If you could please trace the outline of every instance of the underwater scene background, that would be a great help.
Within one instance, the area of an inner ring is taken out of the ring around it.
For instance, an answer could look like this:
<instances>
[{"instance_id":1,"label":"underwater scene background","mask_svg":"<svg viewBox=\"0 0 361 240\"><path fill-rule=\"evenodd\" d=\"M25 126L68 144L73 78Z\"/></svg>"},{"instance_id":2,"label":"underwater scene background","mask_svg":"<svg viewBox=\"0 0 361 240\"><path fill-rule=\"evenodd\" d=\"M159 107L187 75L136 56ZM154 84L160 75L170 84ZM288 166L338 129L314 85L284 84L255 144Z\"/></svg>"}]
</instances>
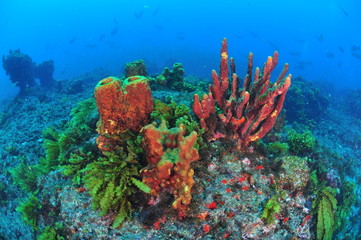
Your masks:
<instances>
[{"instance_id":1,"label":"underwater scene background","mask_svg":"<svg viewBox=\"0 0 361 240\"><path fill-rule=\"evenodd\" d=\"M235 1L139 1L81 1L5 0L0 2L0 53L2 57L0 82L0 239L294 239L361 239L360 202L361 163L361 84L359 72L361 68L361 1L288 1L243 0Z\"/></svg>"}]
</instances>

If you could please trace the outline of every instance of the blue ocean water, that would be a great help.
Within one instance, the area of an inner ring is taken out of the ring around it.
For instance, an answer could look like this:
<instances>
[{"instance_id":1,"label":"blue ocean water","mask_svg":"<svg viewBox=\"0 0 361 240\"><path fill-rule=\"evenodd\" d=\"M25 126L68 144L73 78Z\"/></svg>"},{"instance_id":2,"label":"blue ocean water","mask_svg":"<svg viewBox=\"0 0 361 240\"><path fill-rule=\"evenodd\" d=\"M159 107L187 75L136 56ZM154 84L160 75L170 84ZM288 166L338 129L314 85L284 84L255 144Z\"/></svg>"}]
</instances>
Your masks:
<instances>
[{"instance_id":1,"label":"blue ocean water","mask_svg":"<svg viewBox=\"0 0 361 240\"><path fill-rule=\"evenodd\" d=\"M228 38L230 55L235 57L238 66L244 66L249 50L255 53L255 66L261 66L265 58L276 50L280 52L280 63L289 62L290 72L295 76L301 76L310 81L319 80L331 82L338 88L361 88L358 72L361 66L361 47L360 15L361 3L357 1L326 0L322 1L292 1L280 0L272 1L260 0L192 1L186 0L178 1L128 1L96 0L86 1L5 0L0 2L0 53L5 56L10 49L19 49L32 57L35 62L51 59L55 62L55 79L60 80L70 78L98 67L103 67L115 73L121 72L125 63L141 58L146 60L150 73L159 73L165 66L177 61L183 63L187 75L210 77L210 69L218 69L218 57L220 40L224 37ZM13 95L17 91L11 84L3 69L0 69L0 78L1 98ZM240 67L238 71L246 71Z\"/></svg>"}]
</instances>

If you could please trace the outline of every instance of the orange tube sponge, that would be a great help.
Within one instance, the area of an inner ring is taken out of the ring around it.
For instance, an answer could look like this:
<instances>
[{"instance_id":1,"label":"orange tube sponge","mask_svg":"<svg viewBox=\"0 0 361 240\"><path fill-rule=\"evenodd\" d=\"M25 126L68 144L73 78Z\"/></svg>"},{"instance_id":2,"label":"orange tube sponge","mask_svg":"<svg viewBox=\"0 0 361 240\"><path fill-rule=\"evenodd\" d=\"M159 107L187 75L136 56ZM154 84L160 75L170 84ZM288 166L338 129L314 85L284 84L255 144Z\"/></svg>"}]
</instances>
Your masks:
<instances>
[{"instance_id":1,"label":"orange tube sponge","mask_svg":"<svg viewBox=\"0 0 361 240\"><path fill-rule=\"evenodd\" d=\"M149 165L147 169L142 170L143 182L149 186L152 190L151 195L157 195L163 190L171 192L174 196L173 208L178 210L179 213L184 214L191 201L191 189L194 183L193 177L194 173L189 164L199 159L198 151L194 146L197 138L197 134L195 131L184 137L185 130L182 124L180 127L168 129L164 120L157 129L154 124L150 124L144 127L142 131L144 137L143 142L143 147L147 155L146 156Z\"/></svg>"},{"instance_id":2,"label":"orange tube sponge","mask_svg":"<svg viewBox=\"0 0 361 240\"><path fill-rule=\"evenodd\" d=\"M147 78L140 76L134 76L128 78L123 81L115 77L109 77L102 80L98 83L95 89L94 95L100 116L97 126L97 130L99 134L97 141L98 146L101 150L108 151L112 149L120 140L119 135L126 130L139 131L144 125L148 123L150 113L153 111L153 102L151 90L149 86Z\"/></svg>"}]
</instances>

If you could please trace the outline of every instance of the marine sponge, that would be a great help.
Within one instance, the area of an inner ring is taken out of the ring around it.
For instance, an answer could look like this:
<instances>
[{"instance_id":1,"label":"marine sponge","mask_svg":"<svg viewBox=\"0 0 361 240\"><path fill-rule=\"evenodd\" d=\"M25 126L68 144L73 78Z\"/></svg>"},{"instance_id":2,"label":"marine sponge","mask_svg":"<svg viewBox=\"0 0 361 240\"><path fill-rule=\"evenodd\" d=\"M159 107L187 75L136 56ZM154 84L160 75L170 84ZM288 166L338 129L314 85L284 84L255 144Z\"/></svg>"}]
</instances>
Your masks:
<instances>
[{"instance_id":1,"label":"marine sponge","mask_svg":"<svg viewBox=\"0 0 361 240\"><path fill-rule=\"evenodd\" d=\"M97 129L99 136L97 139L98 148L104 151L110 151L121 142L120 134L128 130L138 132L148 121L150 114L153 110L153 102L151 90L149 86L147 78L140 76L134 76L128 78L123 81L115 77L109 77L102 80L96 86L94 94L100 117L97 125Z\"/></svg>"},{"instance_id":2,"label":"marine sponge","mask_svg":"<svg viewBox=\"0 0 361 240\"><path fill-rule=\"evenodd\" d=\"M194 146L197 139L197 133L194 131L185 137L185 128L181 125L180 127L168 129L164 120L158 128L157 128L152 124L145 126L142 131L144 137L143 146L147 155L147 160L149 164L149 168L142 170L143 182L146 184L152 189L150 193L154 196L165 190L173 193L175 199L172 206L180 213L184 214L192 198L191 195L191 189L194 183L193 177L194 173L193 169L190 168L190 163L198 160L199 158L198 150Z\"/></svg>"}]
</instances>

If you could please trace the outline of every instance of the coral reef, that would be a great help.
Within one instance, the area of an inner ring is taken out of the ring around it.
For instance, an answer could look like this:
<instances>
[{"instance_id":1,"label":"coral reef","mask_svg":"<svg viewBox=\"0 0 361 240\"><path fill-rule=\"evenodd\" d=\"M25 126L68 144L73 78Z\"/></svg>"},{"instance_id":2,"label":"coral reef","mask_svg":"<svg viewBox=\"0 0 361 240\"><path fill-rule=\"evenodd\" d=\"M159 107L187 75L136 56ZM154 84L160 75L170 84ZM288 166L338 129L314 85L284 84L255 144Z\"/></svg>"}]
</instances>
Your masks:
<instances>
[{"instance_id":1,"label":"coral reef","mask_svg":"<svg viewBox=\"0 0 361 240\"><path fill-rule=\"evenodd\" d=\"M199 81L199 79L189 78L189 80L192 80L192 83L188 81L189 82L185 81L183 64L179 63L174 63L171 71L168 67L164 67L163 73L159 75L152 79L152 89L166 90L169 91L187 92L191 92L201 88L204 83Z\"/></svg>"},{"instance_id":2,"label":"coral reef","mask_svg":"<svg viewBox=\"0 0 361 240\"><path fill-rule=\"evenodd\" d=\"M320 121L326 117L326 112L329 105L329 99L325 96L321 92L319 88L315 86L315 83L305 80L300 77L296 77L292 82L292 84L288 91L286 99L284 105L284 110L286 108L287 120L291 122L295 121L296 122L309 125L314 127L315 124Z\"/></svg>"},{"instance_id":3,"label":"coral reef","mask_svg":"<svg viewBox=\"0 0 361 240\"><path fill-rule=\"evenodd\" d=\"M125 66L125 74L126 78L134 76L142 76L146 77L148 75L146 70L146 66L144 62L145 61L141 59L136 61L128 63Z\"/></svg>"},{"instance_id":4,"label":"coral reef","mask_svg":"<svg viewBox=\"0 0 361 240\"><path fill-rule=\"evenodd\" d=\"M220 76L213 72L213 85L202 99L196 96L193 108L200 121L195 121L189 107L181 104L191 102L192 95L180 93L184 89L156 88L151 93L147 79L137 75L123 80L112 77L102 80L95 89L95 98L76 103L90 97L100 73L92 74L56 84L62 89L48 88L46 97L32 95L12 101L4 111L0 128L0 138L4 145L0 150L0 239L229 239L321 239L340 238L357 239L359 232L359 189L360 177L354 173L359 170L360 151L357 146L340 143L340 138L331 138L334 149L325 149L326 134L340 134L349 139L348 131L355 136L361 132L358 121L331 105L337 124L327 117L312 129L293 122L291 130L283 114L280 122L274 123L291 80L286 75L287 65L275 85L269 82L270 74L277 62L277 53L267 61L262 70L252 73L252 53L249 57L249 66L243 89L238 90L238 76L233 74L233 83L229 84L227 43L225 39L221 51L222 56ZM81 88L75 88L74 94L70 94L74 81L81 81ZM260 141L248 144L264 134L272 129L272 133ZM231 73L235 73L235 62L231 59ZM250 124L243 135L241 131L244 124ZM20 223L21 217L31 227ZM248 148L240 152L239 144ZM75 106L69 116L70 108Z\"/></svg>"},{"instance_id":5,"label":"coral reef","mask_svg":"<svg viewBox=\"0 0 361 240\"><path fill-rule=\"evenodd\" d=\"M164 69L161 75L157 76L156 81L157 79L158 84L169 87L169 88L174 89L180 89L183 87L184 75L184 71L183 67L181 63L174 63L174 64L171 71L168 67L164 68Z\"/></svg>"},{"instance_id":6,"label":"coral reef","mask_svg":"<svg viewBox=\"0 0 361 240\"><path fill-rule=\"evenodd\" d=\"M23 53L19 49L15 50L10 50L8 56L3 56L2 61L2 65L5 70L7 75L9 75L11 82L20 88L20 94L25 94L25 90L32 87L36 84L34 76L34 67L35 65L32 60L31 57Z\"/></svg>"},{"instance_id":7,"label":"coral reef","mask_svg":"<svg viewBox=\"0 0 361 240\"><path fill-rule=\"evenodd\" d=\"M46 89L53 87L56 83L53 77L54 67L54 61L52 60L45 61L39 64L34 63L31 58L31 57L26 54L22 53L19 49L15 50L10 50L8 56L3 56L2 61L3 68L5 69L7 75L9 75L11 82L20 88L20 96L25 94L28 92L26 90L36 86L35 78L38 78L42 87Z\"/></svg>"},{"instance_id":8,"label":"coral reef","mask_svg":"<svg viewBox=\"0 0 361 240\"><path fill-rule=\"evenodd\" d=\"M227 39L223 39L221 51L220 77L213 69L212 74L213 83L208 94L203 95L203 99L201 101L198 95L194 95L194 103L193 108L194 112L199 118L201 122L201 126L207 130L209 139L213 139L216 136L224 135L229 138L237 139L241 146L246 146L251 142L255 141L264 137L271 129L275 123L277 117L281 112L287 91L291 83L291 75L286 76L288 68L288 64L285 65L277 80L273 85L270 81L271 73L277 65L279 53L275 52L273 57L269 57L261 71L257 67L252 82L253 54L249 53L247 74L244 80L242 91L238 91L238 77L235 71L234 59L230 59L231 64L232 82L230 95L228 94L229 88L229 73L227 43ZM216 114L215 105L220 109L220 113Z\"/></svg>"},{"instance_id":9,"label":"coral reef","mask_svg":"<svg viewBox=\"0 0 361 240\"><path fill-rule=\"evenodd\" d=\"M148 84L148 80L144 77L138 76L133 76L122 81L114 77L109 77L102 80L96 86L94 94L97 106L100 114L100 118L97 130L99 134L97 141L98 147L104 151L108 151L121 142L120 135L123 132L127 130L138 131L148 122L150 114L153 110L153 103L152 94Z\"/></svg>"},{"instance_id":10,"label":"coral reef","mask_svg":"<svg viewBox=\"0 0 361 240\"><path fill-rule=\"evenodd\" d=\"M36 65L35 70L35 77L39 79L40 81L40 85L45 88L49 88L54 87L54 86L56 82L53 77L54 70L54 61L52 60L48 60Z\"/></svg>"},{"instance_id":11,"label":"coral reef","mask_svg":"<svg viewBox=\"0 0 361 240\"><path fill-rule=\"evenodd\" d=\"M345 109L347 113L356 118L361 119L361 90L352 90L354 91L350 91L346 96L346 100L345 98L346 103L346 107Z\"/></svg>"}]
</instances>

